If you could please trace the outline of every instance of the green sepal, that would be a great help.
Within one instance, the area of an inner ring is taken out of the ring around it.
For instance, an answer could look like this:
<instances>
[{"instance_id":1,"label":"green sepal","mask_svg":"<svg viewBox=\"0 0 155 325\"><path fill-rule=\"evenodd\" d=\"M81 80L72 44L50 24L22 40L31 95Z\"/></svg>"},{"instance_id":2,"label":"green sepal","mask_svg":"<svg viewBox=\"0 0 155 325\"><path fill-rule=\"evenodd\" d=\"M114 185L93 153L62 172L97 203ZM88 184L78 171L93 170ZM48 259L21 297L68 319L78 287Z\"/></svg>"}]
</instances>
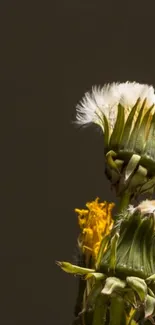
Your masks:
<instances>
[{"instance_id":1,"label":"green sepal","mask_svg":"<svg viewBox=\"0 0 155 325\"><path fill-rule=\"evenodd\" d=\"M134 235L136 230L139 226L141 222L141 218L139 213L137 213L132 215L131 215L129 219L122 222L120 232L120 237L117 250L117 267L120 272L123 271L124 273L124 267L127 268L128 262L128 258L131 247L133 240Z\"/></svg>"},{"instance_id":2,"label":"green sepal","mask_svg":"<svg viewBox=\"0 0 155 325\"><path fill-rule=\"evenodd\" d=\"M102 273L92 272L94 273L88 273L85 277L86 280L91 278L94 277L96 281L97 280L103 280L105 277L106 276Z\"/></svg>"},{"instance_id":3,"label":"green sepal","mask_svg":"<svg viewBox=\"0 0 155 325\"><path fill-rule=\"evenodd\" d=\"M93 308L94 305L98 296L101 292L103 287L103 285L101 281L96 281L96 282L93 286L86 300L86 309L88 309L88 310L92 308Z\"/></svg>"},{"instance_id":4,"label":"green sepal","mask_svg":"<svg viewBox=\"0 0 155 325\"><path fill-rule=\"evenodd\" d=\"M140 165L139 166L137 170L131 179L128 185L129 190L133 191L134 190L138 188L140 186L141 186L147 182L147 177L146 179L147 173L147 169Z\"/></svg>"},{"instance_id":5,"label":"green sepal","mask_svg":"<svg viewBox=\"0 0 155 325\"><path fill-rule=\"evenodd\" d=\"M132 125L135 113L137 109L138 105L140 101L140 98L139 98L136 103L133 107L129 115L125 124L124 129L122 136L122 138L120 144L121 148L128 147L128 143L130 134L132 127Z\"/></svg>"},{"instance_id":6,"label":"green sepal","mask_svg":"<svg viewBox=\"0 0 155 325\"><path fill-rule=\"evenodd\" d=\"M115 170L118 174L119 176L120 174L119 170L113 158L114 157L118 156L117 155L117 153L112 150L111 150L107 152L106 157L107 164L108 164L110 168Z\"/></svg>"},{"instance_id":7,"label":"green sepal","mask_svg":"<svg viewBox=\"0 0 155 325\"><path fill-rule=\"evenodd\" d=\"M133 129L129 139L128 145L128 149L131 150L135 148L135 145L136 141L139 131L140 126L143 113L144 107L145 107L146 99L145 99L140 110L136 121Z\"/></svg>"},{"instance_id":8,"label":"green sepal","mask_svg":"<svg viewBox=\"0 0 155 325\"><path fill-rule=\"evenodd\" d=\"M62 270L68 273L80 275L85 275L89 273L94 273L95 271L95 269L92 269L80 267L67 262L63 262L57 261L56 264L61 267Z\"/></svg>"},{"instance_id":9,"label":"green sepal","mask_svg":"<svg viewBox=\"0 0 155 325\"><path fill-rule=\"evenodd\" d=\"M148 287L148 293L151 297L155 298L155 295L153 291ZM145 281L146 281L146 280L145 279Z\"/></svg>"},{"instance_id":10,"label":"green sepal","mask_svg":"<svg viewBox=\"0 0 155 325\"><path fill-rule=\"evenodd\" d=\"M127 277L126 279L127 283L138 295L141 301L144 301L146 297L147 293L147 286L144 280L140 278L136 277Z\"/></svg>"},{"instance_id":11,"label":"green sepal","mask_svg":"<svg viewBox=\"0 0 155 325\"><path fill-rule=\"evenodd\" d=\"M118 149L121 138L123 132L124 126L124 122L125 118L124 113L124 107L120 104L118 104L118 108L117 117L114 128L112 134L110 138L110 141L109 148L116 150L114 149Z\"/></svg>"},{"instance_id":12,"label":"green sepal","mask_svg":"<svg viewBox=\"0 0 155 325\"><path fill-rule=\"evenodd\" d=\"M109 124L107 119L105 115L104 113L103 117L104 123L104 146L106 151L106 148L108 148L109 142Z\"/></svg>"},{"instance_id":13,"label":"green sepal","mask_svg":"<svg viewBox=\"0 0 155 325\"><path fill-rule=\"evenodd\" d=\"M115 162L117 166L119 171L121 172L123 164L124 164L124 161L119 159L116 159Z\"/></svg>"},{"instance_id":14,"label":"green sepal","mask_svg":"<svg viewBox=\"0 0 155 325\"><path fill-rule=\"evenodd\" d=\"M120 278L112 277L108 277L106 280L105 285L101 292L102 294L107 295L111 295L113 292L120 291L125 288L126 284L125 281L118 279Z\"/></svg>"},{"instance_id":15,"label":"green sepal","mask_svg":"<svg viewBox=\"0 0 155 325\"><path fill-rule=\"evenodd\" d=\"M144 194L145 193L149 191L155 187L155 177L152 178L145 182L146 183L142 185L140 189L140 192Z\"/></svg>"},{"instance_id":16,"label":"green sepal","mask_svg":"<svg viewBox=\"0 0 155 325\"><path fill-rule=\"evenodd\" d=\"M95 267L97 271L100 267L100 265L104 251L105 251L105 247L107 246L110 240L110 235L108 235L104 237L103 238L101 242L97 258L96 264Z\"/></svg>"},{"instance_id":17,"label":"green sepal","mask_svg":"<svg viewBox=\"0 0 155 325\"><path fill-rule=\"evenodd\" d=\"M113 184L116 184L119 180L121 176L121 173L124 162L125 161L117 159L114 161L116 165L114 166L117 166L117 171L115 171L114 169L110 169L109 171L112 185ZM119 170L119 174L118 172Z\"/></svg>"},{"instance_id":18,"label":"green sepal","mask_svg":"<svg viewBox=\"0 0 155 325\"><path fill-rule=\"evenodd\" d=\"M144 306L145 310L145 318L147 318L151 316L154 312L155 308L155 298L149 295L146 296L145 304L145 308Z\"/></svg>"},{"instance_id":19,"label":"green sepal","mask_svg":"<svg viewBox=\"0 0 155 325\"><path fill-rule=\"evenodd\" d=\"M112 237L111 241L111 245L110 256L109 269L114 271L115 270L116 262L116 258L117 246L119 237L119 233L117 233Z\"/></svg>"},{"instance_id":20,"label":"green sepal","mask_svg":"<svg viewBox=\"0 0 155 325\"><path fill-rule=\"evenodd\" d=\"M137 308L136 296L135 295L134 291L131 289L127 288L125 293L124 296L124 300L129 303L129 304L135 308Z\"/></svg>"},{"instance_id":21,"label":"green sepal","mask_svg":"<svg viewBox=\"0 0 155 325\"><path fill-rule=\"evenodd\" d=\"M155 114L154 114L152 119L149 133L146 143L146 145L144 149L144 155L147 154L145 155L152 157L150 158L155 159Z\"/></svg>"},{"instance_id":22,"label":"green sepal","mask_svg":"<svg viewBox=\"0 0 155 325\"><path fill-rule=\"evenodd\" d=\"M125 181L129 180L128 179L133 173L137 167L138 164L141 158L142 157L136 154L133 154L125 170Z\"/></svg>"},{"instance_id":23,"label":"green sepal","mask_svg":"<svg viewBox=\"0 0 155 325\"><path fill-rule=\"evenodd\" d=\"M148 284L149 283L153 281L154 283L155 279L155 274L152 275L145 280Z\"/></svg>"},{"instance_id":24,"label":"green sepal","mask_svg":"<svg viewBox=\"0 0 155 325\"><path fill-rule=\"evenodd\" d=\"M141 272L145 274L150 274L151 271L148 254L149 254L148 247L151 247L150 238L151 240L151 232L150 225L151 227L151 222L149 218L144 218L136 229L134 234L133 235L133 239L130 250L127 264L132 268L135 273L136 271L138 276L142 275L141 274L137 272Z\"/></svg>"},{"instance_id":25,"label":"green sepal","mask_svg":"<svg viewBox=\"0 0 155 325\"><path fill-rule=\"evenodd\" d=\"M147 126L148 121L150 116L151 110L153 109L154 105L154 103L148 110L144 116L141 124L139 130L136 140L135 144L135 148L134 146L136 152L142 153L145 145L145 140L146 134L145 134Z\"/></svg>"},{"instance_id":26,"label":"green sepal","mask_svg":"<svg viewBox=\"0 0 155 325\"><path fill-rule=\"evenodd\" d=\"M154 216L146 216L143 220L143 231L145 235L145 237L142 242L142 245L141 250L142 248L143 264L144 268L147 275L147 276L154 273L155 271L154 259L153 254L153 248L154 246L152 240L154 236Z\"/></svg>"},{"instance_id":27,"label":"green sepal","mask_svg":"<svg viewBox=\"0 0 155 325\"><path fill-rule=\"evenodd\" d=\"M105 151L107 150L109 142L109 123L107 118L105 114L99 110L97 112L96 110L97 121L93 122L95 123L101 127L103 131L104 137L104 143Z\"/></svg>"}]
</instances>

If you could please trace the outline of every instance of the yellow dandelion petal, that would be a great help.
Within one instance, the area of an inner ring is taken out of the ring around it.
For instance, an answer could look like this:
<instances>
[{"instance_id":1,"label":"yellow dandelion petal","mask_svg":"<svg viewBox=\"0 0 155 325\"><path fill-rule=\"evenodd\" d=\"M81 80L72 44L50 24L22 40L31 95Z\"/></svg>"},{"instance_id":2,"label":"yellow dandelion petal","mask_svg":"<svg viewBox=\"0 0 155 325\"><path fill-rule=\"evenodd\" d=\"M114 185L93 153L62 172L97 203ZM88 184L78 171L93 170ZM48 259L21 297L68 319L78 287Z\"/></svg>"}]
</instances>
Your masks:
<instances>
[{"instance_id":1,"label":"yellow dandelion petal","mask_svg":"<svg viewBox=\"0 0 155 325\"><path fill-rule=\"evenodd\" d=\"M106 201L99 203L99 198L97 197L94 201L86 203L86 208L88 209L75 209L75 211L78 215L78 219L80 228L81 228L81 232L78 239L78 243L80 248L85 255L87 261L90 256L91 256L96 260L100 245L103 238L105 236L111 231L113 224L112 214L112 210L115 204L106 202Z\"/></svg>"}]
</instances>

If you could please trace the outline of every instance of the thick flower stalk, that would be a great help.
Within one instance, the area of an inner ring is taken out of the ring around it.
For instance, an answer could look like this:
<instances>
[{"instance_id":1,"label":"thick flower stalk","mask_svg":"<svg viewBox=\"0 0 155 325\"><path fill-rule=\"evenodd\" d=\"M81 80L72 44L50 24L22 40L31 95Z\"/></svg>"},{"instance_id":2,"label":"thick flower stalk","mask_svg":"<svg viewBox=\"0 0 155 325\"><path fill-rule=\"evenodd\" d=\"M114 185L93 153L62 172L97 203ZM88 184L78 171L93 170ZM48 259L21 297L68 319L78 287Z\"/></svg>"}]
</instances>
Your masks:
<instances>
[{"instance_id":1,"label":"thick flower stalk","mask_svg":"<svg viewBox=\"0 0 155 325\"><path fill-rule=\"evenodd\" d=\"M82 101L77 107L77 123L82 125L94 123L101 127L104 135L104 148L106 160L106 174L114 187L117 195L120 199L116 214L112 217L112 211L114 204L105 202L100 203L98 198L94 201L86 204L86 210L75 209L81 231L78 240L79 250L81 258L78 266L67 262L56 262L65 271L79 276L79 289L75 311L75 318L74 325L143 325L155 324L155 202L152 198L155 188L155 96L153 86L127 82L122 84L114 83L100 88L94 87L91 93L86 93ZM136 206L134 199L139 199L142 194L148 197Z\"/></svg>"}]
</instances>

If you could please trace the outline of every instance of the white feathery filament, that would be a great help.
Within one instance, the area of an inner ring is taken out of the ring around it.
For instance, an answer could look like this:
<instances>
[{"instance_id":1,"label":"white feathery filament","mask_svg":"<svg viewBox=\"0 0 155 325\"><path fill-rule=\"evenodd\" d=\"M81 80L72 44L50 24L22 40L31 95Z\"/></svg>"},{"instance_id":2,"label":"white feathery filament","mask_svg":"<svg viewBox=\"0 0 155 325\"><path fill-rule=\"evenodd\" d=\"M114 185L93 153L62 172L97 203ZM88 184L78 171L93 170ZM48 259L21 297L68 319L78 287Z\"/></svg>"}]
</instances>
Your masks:
<instances>
[{"instance_id":1,"label":"white feathery filament","mask_svg":"<svg viewBox=\"0 0 155 325\"><path fill-rule=\"evenodd\" d=\"M153 86L150 86L146 84L142 84L134 82L127 82L125 83L117 83L107 84L102 87L96 87L96 86L92 88L92 92L87 92L78 106L77 104L77 109L76 122L82 125L90 123L94 123L98 124L102 127L104 132L103 122L101 124L102 114L103 112L108 120L110 127L111 132L116 121L117 115L117 108L119 103L124 107L125 111L125 121L130 113L130 111L140 97L140 101L141 105L145 98L146 100L146 107L148 108L155 104L155 95Z\"/></svg>"}]
</instances>

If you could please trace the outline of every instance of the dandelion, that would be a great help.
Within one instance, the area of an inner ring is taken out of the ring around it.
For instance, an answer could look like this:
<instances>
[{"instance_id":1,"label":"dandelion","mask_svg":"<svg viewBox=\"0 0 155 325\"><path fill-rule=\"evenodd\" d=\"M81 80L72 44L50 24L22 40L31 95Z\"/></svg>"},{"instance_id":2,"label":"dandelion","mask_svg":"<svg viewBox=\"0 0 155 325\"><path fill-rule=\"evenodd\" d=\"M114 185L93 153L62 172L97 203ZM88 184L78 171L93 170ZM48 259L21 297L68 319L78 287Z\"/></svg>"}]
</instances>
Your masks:
<instances>
[{"instance_id":1,"label":"dandelion","mask_svg":"<svg viewBox=\"0 0 155 325\"><path fill-rule=\"evenodd\" d=\"M91 93L87 92L80 103L77 106L77 113L76 117L77 123L82 125L92 123L99 124L105 133L105 125L104 116L107 120L109 125L110 136L112 134L117 119L118 111L118 107L120 104L123 108L124 114L124 122L126 122L129 115L132 109L138 100L137 110L135 113L133 122L131 126L133 128L136 121L136 118L141 107L145 100L145 104L142 118L151 106L155 104L155 100L154 87L134 82L127 82L125 83L114 83L103 86L103 88L94 86ZM153 115L154 110L152 110Z\"/></svg>"},{"instance_id":2,"label":"dandelion","mask_svg":"<svg viewBox=\"0 0 155 325\"><path fill-rule=\"evenodd\" d=\"M104 148L106 160L106 174L110 180L120 200L116 214L112 218L112 210L115 203L99 202L99 198L91 202L86 203L86 209L74 209L78 216L78 221L80 229L80 234L78 238L78 246L84 260L84 265L76 265L66 262L56 262L64 271L79 276L79 290L77 299L74 325L130 325L155 324L155 201L152 197L155 189L155 96L153 87L133 82L115 83L106 85L101 88L94 87L91 93L86 93L81 102L77 107L76 123L82 125L94 123L101 127L104 135ZM132 202L143 194L147 194L151 199L146 198L138 204Z\"/></svg>"},{"instance_id":3,"label":"dandelion","mask_svg":"<svg viewBox=\"0 0 155 325\"><path fill-rule=\"evenodd\" d=\"M99 203L99 198L96 198L96 200L86 203L86 205L87 209L75 209L75 211L78 215L79 227L80 225L81 232L78 239L78 243L80 248L85 256L86 261L86 265L88 265L90 257L93 257L94 261L96 261L100 245L103 238L104 237L109 234L112 228L113 224L112 213L111 213L114 206L114 203L102 202L104 203Z\"/></svg>"},{"instance_id":4,"label":"dandelion","mask_svg":"<svg viewBox=\"0 0 155 325\"><path fill-rule=\"evenodd\" d=\"M103 88L99 87L94 87L90 93L86 93L80 104L77 105L77 111L76 120L77 124L83 125L93 123L99 125L102 129L104 136L104 149L106 157L106 174L112 183L112 185L115 189L118 196L127 188L130 193L130 198L140 194L148 192L153 193L155 186L155 97L154 88L151 86L134 82L127 82L125 83L114 83L103 86Z\"/></svg>"}]
</instances>

